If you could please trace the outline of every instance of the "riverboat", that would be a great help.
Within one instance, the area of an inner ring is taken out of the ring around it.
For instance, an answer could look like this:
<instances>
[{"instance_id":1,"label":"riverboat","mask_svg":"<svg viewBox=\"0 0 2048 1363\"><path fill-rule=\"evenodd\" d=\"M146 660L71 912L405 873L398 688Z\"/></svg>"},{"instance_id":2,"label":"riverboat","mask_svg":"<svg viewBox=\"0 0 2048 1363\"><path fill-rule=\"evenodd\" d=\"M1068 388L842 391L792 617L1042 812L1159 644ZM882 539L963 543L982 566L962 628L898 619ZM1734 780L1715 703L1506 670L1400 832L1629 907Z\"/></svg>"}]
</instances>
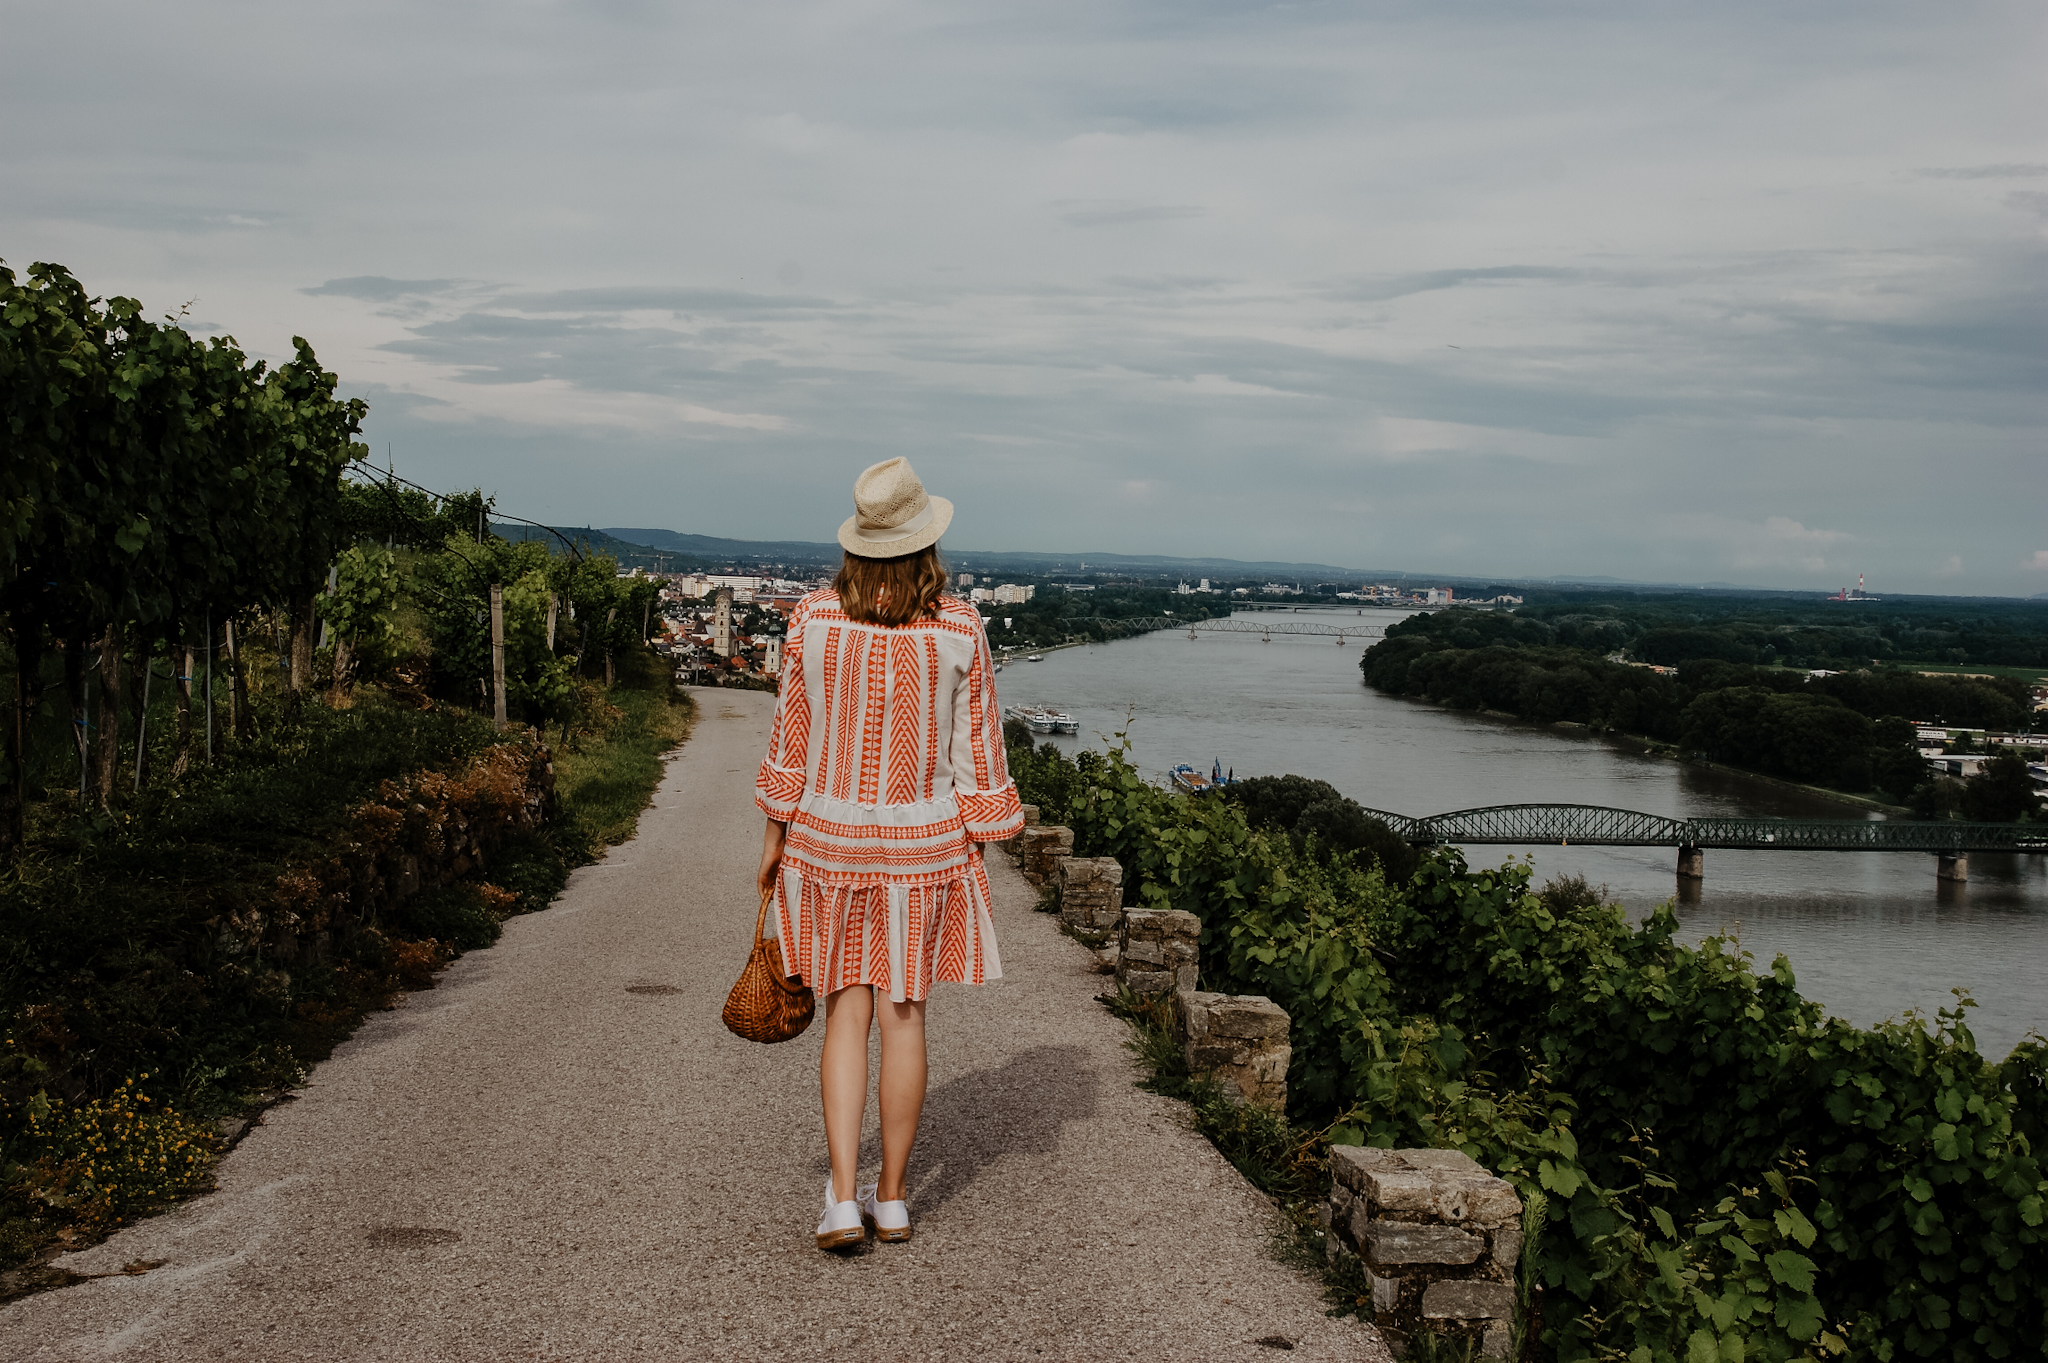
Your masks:
<instances>
[{"instance_id":1,"label":"riverboat","mask_svg":"<svg viewBox=\"0 0 2048 1363\"><path fill-rule=\"evenodd\" d=\"M1169 770L1168 775L1174 787L1189 795L1201 795L1235 783L1234 768L1227 775L1218 760L1214 765L1211 773L1206 774L1189 764L1179 764Z\"/></svg>"},{"instance_id":2,"label":"riverboat","mask_svg":"<svg viewBox=\"0 0 2048 1363\"><path fill-rule=\"evenodd\" d=\"M1026 660L1030 662L1040 662L1044 660L1041 654L1028 654Z\"/></svg>"},{"instance_id":3,"label":"riverboat","mask_svg":"<svg viewBox=\"0 0 2048 1363\"><path fill-rule=\"evenodd\" d=\"M1078 722L1065 712L1048 707L1038 706L1016 705L1004 710L1005 719L1016 719L1022 721L1035 733L1077 735L1078 731Z\"/></svg>"}]
</instances>

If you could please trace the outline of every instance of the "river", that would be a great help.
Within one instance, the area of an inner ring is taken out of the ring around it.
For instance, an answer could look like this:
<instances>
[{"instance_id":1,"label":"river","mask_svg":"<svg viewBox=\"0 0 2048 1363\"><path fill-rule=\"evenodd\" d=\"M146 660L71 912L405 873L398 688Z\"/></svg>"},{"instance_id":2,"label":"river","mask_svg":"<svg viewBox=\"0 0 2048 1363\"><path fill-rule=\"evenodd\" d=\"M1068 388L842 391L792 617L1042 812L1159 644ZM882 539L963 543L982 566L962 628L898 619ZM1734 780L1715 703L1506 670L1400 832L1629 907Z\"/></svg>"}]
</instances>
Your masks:
<instances>
[{"instance_id":1,"label":"river","mask_svg":"<svg viewBox=\"0 0 2048 1363\"><path fill-rule=\"evenodd\" d=\"M998 679L1003 702L1057 705L1081 722L1079 738L1057 738L1061 747L1100 746L1127 728L1135 760L1159 780L1174 763L1220 761L1240 775L1293 773L1323 779L1366 806L1417 815L1509 803L1582 803L1685 817L1717 815L1858 818L1866 811L1758 778L1649 757L1599 737L1381 695L1361 684L1358 642L1168 632L1052 652L1033 664L1019 653ZM2048 1033L2048 857L1972 854L1967 884L1937 883L1933 856L1905 853L1712 852L1705 853L1705 882L1687 887L1677 910L1689 932L1733 932L1764 969L1778 953L1788 957L1803 993L1837 1016L1865 1025L1912 1009L1930 1017L1962 988L1978 1002L1968 1020L1985 1055L2001 1056L2030 1032ZM1672 848L1478 847L1466 852L1473 865L1529 855L1538 881L1577 872L1638 914L1679 894ZM1306 622L1355 621L1358 611L1271 616ZM1404 612L1365 611L1366 623L1391 623Z\"/></svg>"}]
</instances>

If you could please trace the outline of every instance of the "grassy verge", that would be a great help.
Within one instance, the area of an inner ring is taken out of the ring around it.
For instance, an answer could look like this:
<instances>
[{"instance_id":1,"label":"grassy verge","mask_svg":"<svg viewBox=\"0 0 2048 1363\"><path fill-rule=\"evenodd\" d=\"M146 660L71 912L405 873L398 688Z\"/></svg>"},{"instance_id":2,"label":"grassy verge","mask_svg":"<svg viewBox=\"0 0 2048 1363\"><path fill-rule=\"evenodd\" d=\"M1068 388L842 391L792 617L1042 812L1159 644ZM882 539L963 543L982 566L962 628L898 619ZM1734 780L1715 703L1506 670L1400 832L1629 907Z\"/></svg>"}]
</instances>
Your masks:
<instances>
[{"instance_id":1,"label":"grassy verge","mask_svg":"<svg viewBox=\"0 0 2048 1363\"><path fill-rule=\"evenodd\" d=\"M0 1299L72 1280L36 1265L209 1186L211 1164L229 1140L396 993L432 987L435 974L463 951L495 942L504 918L547 906L574 868L631 836L662 774L662 755L686 737L693 707L654 657L628 659L619 685L585 696L584 717L554 752L554 797L547 817L384 913L365 908L355 891L310 896L290 930L280 931L282 886L333 886L332 868L360 850L360 810L382 790L453 789L480 758L533 752L523 734L501 741L484 718L445 706L423 711L364 687L350 709L259 703L255 739L229 747L218 764L151 787L109 817L80 812L66 792L54 791L36 808L29 847L0 873Z\"/></svg>"},{"instance_id":2,"label":"grassy verge","mask_svg":"<svg viewBox=\"0 0 2048 1363\"><path fill-rule=\"evenodd\" d=\"M665 755L686 740L697 711L688 694L673 686L664 661L650 654L624 657L617 684L607 692L592 686L581 707L590 720L554 748L552 758L555 777L555 815L541 832L508 847L490 869L493 882L519 895L521 912L544 908L559 893L571 870L599 859L606 848L630 840L663 775Z\"/></svg>"}]
</instances>

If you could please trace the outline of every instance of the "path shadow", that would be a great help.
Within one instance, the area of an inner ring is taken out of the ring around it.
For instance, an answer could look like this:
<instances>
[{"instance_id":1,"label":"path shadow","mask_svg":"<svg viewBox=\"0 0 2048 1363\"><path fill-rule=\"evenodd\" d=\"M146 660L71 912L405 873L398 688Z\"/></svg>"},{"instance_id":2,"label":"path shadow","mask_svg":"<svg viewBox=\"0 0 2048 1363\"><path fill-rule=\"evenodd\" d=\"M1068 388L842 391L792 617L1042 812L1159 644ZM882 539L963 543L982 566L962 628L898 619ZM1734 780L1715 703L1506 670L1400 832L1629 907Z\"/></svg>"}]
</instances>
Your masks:
<instances>
[{"instance_id":1,"label":"path shadow","mask_svg":"<svg viewBox=\"0 0 2048 1363\"><path fill-rule=\"evenodd\" d=\"M1038 1047L1012 1056L1000 1066L975 1070L929 1091L907 1177L911 1206L921 1213L930 1213L972 1185L984 1167L1005 1156L1051 1156L1058 1148L1061 1130L1067 1123L1095 1117L1101 1069L1087 1048L1076 1044ZM880 1165L879 1135L870 1133L862 1143L861 1168L869 1172ZM822 1153L812 1161L820 1178L829 1173L829 1161Z\"/></svg>"}]
</instances>

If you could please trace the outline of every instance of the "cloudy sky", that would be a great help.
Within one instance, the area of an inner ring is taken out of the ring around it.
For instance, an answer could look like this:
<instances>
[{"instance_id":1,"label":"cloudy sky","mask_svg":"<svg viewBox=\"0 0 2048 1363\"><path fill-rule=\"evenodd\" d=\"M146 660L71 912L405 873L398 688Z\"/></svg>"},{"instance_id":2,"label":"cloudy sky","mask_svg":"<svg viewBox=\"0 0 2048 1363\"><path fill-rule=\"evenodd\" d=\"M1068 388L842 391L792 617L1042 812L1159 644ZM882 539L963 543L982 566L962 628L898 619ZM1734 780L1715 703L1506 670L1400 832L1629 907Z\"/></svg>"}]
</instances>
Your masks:
<instances>
[{"instance_id":1,"label":"cloudy sky","mask_svg":"<svg viewBox=\"0 0 2048 1363\"><path fill-rule=\"evenodd\" d=\"M1477 575L1576 575L1834 588L1865 571L1874 592L2048 593L2048 11L2034 3L1411 3L750 3L127 3L9 0L0 11L0 258L66 262L97 292L128 294L275 357L300 333L373 409L367 438L423 483L495 489L505 510L536 519L764 538L829 539L860 466L901 452L958 508L952 547L1184 553Z\"/></svg>"}]
</instances>

